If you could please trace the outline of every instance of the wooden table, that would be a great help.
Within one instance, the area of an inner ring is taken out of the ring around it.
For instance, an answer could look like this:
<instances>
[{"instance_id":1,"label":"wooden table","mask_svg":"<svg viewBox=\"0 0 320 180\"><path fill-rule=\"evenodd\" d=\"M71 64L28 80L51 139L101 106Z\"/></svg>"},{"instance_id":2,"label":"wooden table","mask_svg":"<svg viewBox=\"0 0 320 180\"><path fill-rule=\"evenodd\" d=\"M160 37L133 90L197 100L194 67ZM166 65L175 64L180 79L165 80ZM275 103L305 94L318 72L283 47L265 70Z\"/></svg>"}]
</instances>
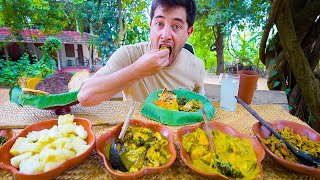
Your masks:
<instances>
[{"instance_id":1,"label":"wooden table","mask_svg":"<svg viewBox=\"0 0 320 180\"><path fill-rule=\"evenodd\" d=\"M130 102L116 101L108 101L94 107L82 107L78 105L72 107L72 112L75 116L89 119L94 123L108 121L106 122L117 123L122 122L125 118L130 106ZM7 101L0 110L0 123L13 124L29 124L38 122L42 120L52 119L52 118L56 119L58 115L52 115L49 111L36 109L31 107L20 107L13 103ZM93 151L89 158L82 163L60 175L57 179L113 179L104 166L100 157ZM216 108L215 115L211 120L219 121L231 126L236 130L255 138L255 136L252 131L252 125L258 121L238 104L236 112L226 112L219 108L218 102L213 102L213 104ZM143 179L207 179L192 172L182 161L179 154L179 147L175 137L175 144L177 152L177 158L171 167L166 170L155 175L148 175L141 178ZM309 176L287 170L276 163L266 154L265 158L262 163L264 174L263 179L316 179L313 177L309 177ZM252 108L265 119L269 121L273 121L279 119L293 121L304 125L306 124L297 118L291 115L279 105L251 105ZM102 134L113 128L109 126L92 127L97 139ZM140 114L142 103L140 103L133 114L132 118L147 121L153 121ZM12 172L1 169L0 172L0 176L4 179L13 179ZM175 132L182 126L170 126L169 128ZM14 131L19 132L19 130Z\"/></svg>"}]
</instances>

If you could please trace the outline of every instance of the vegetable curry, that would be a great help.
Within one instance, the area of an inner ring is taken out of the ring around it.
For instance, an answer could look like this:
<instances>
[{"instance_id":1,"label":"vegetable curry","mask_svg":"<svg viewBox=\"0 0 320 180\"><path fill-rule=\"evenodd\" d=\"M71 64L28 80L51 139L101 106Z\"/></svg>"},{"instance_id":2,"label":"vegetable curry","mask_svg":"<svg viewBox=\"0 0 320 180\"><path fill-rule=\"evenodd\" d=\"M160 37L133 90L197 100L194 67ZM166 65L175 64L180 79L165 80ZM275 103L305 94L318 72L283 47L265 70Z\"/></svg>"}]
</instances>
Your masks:
<instances>
[{"instance_id":1,"label":"vegetable curry","mask_svg":"<svg viewBox=\"0 0 320 180\"><path fill-rule=\"evenodd\" d=\"M318 158L320 158L320 142L315 142L311 140L306 136L301 136L298 134L294 133L292 129L286 127L282 130L278 130L277 128L277 132L285 139L295 148L299 150L304 151ZM296 163L298 163L298 159L297 158L287 147L282 141L277 138L273 134L267 138L265 141L265 143L273 153L279 157L286 160ZM319 169L320 167L315 167Z\"/></svg>"},{"instance_id":2,"label":"vegetable curry","mask_svg":"<svg viewBox=\"0 0 320 180\"><path fill-rule=\"evenodd\" d=\"M169 150L168 144L169 144L168 140L162 135L158 132L155 132L149 128L129 126L125 134L124 139L124 145L126 150L120 155L121 159L129 173L137 172L144 167L158 167L166 164L169 160L171 156ZM110 143L108 143L105 149L105 154L108 159L109 157L110 147Z\"/></svg>"},{"instance_id":3,"label":"vegetable curry","mask_svg":"<svg viewBox=\"0 0 320 180\"><path fill-rule=\"evenodd\" d=\"M209 144L208 136L206 132L199 128L196 128L195 132L187 134L182 137L182 146L190 156L192 163L193 167L197 169L208 173L219 174L223 175L227 178L252 179L257 178L260 174L260 169L257 163L257 159L254 150L250 141L242 138L233 137L218 130L212 130L214 144L215 148L215 152L211 151Z\"/></svg>"}]
</instances>

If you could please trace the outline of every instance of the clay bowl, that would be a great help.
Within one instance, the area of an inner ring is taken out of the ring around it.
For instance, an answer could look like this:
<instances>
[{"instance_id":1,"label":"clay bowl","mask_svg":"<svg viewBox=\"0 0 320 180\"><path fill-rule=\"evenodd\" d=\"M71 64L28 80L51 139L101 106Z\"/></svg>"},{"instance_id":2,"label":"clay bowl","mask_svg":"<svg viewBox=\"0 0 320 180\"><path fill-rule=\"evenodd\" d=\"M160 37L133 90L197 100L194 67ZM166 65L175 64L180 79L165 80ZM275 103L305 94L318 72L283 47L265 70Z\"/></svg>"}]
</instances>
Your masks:
<instances>
[{"instance_id":1,"label":"clay bowl","mask_svg":"<svg viewBox=\"0 0 320 180\"><path fill-rule=\"evenodd\" d=\"M158 167L146 167L141 169L137 172L133 173L120 173L112 168L110 163L109 161L104 154L106 144L110 143L113 138L118 136L121 130L123 123L123 122L114 127L113 129L102 135L97 139L96 146L96 151L99 156L101 156L105 166L107 169L111 174L113 176L120 179L135 179L147 174L152 174L157 173L163 171L168 168L172 165L176 158L176 151L174 145L174 134L170 129L163 125L158 123L152 123L146 122L139 120L133 119L131 120L130 121L129 126L138 126L147 128L151 129L156 132L158 132L167 138L169 142L169 151L171 155L171 157L168 162L168 163L162 166Z\"/></svg>"},{"instance_id":2,"label":"clay bowl","mask_svg":"<svg viewBox=\"0 0 320 180\"><path fill-rule=\"evenodd\" d=\"M264 142L264 140L271 136L271 132L263 126L258 122L253 125L252 129L254 133L261 143L266 152L270 155L273 160L284 167L290 170L301 173L313 176L316 176L319 180L320 176L320 170L312 167L297 163L294 163L283 159L274 154L267 146ZM277 120L272 123L268 123L275 129L283 130L286 127L293 129L293 132L302 136L306 136L311 140L316 141L320 141L320 136L316 131L311 128L294 122L283 120Z\"/></svg>"},{"instance_id":3,"label":"clay bowl","mask_svg":"<svg viewBox=\"0 0 320 180\"><path fill-rule=\"evenodd\" d=\"M13 130L6 130L2 129L1 131L0 129L0 136L2 137L6 137L7 138L7 142L11 139L15 137L15 134ZM5 143L1 146L0 147L1 148Z\"/></svg>"},{"instance_id":4,"label":"clay bowl","mask_svg":"<svg viewBox=\"0 0 320 180\"><path fill-rule=\"evenodd\" d=\"M78 125L82 125L87 132L88 132L88 136L86 140L90 147L83 153L77 156L66 161L62 164L46 172L39 173L33 174L25 174L18 171L18 169L11 165L10 160L13 156L9 152L12 146L18 137L26 137L27 133L33 131L39 131L45 129L49 129L58 123L58 119L49 120L45 120L28 126L20 132L17 136L10 140L5 144L4 144L0 150L0 168L8 169L19 179L27 180L42 179L40 180L47 179L52 179L63 173L65 171L81 163L90 155L93 150L95 146L95 136L92 130L92 125L90 121L86 119L82 118L76 118L75 116L74 121Z\"/></svg>"},{"instance_id":5,"label":"clay bowl","mask_svg":"<svg viewBox=\"0 0 320 180\"><path fill-rule=\"evenodd\" d=\"M178 130L176 134L177 134L177 139L179 143L180 147L180 155L185 164L194 172L203 176L205 176L214 179L228 179L224 176L220 174L214 173L210 173L196 169L197 168L193 167L191 159L189 154L185 150L182 146L182 137L187 134L194 132L197 128L202 128L200 129L205 130L205 123L199 123L199 124L188 126L183 127ZM261 162L264 159L265 153L264 149L261 146L259 142L247 135L239 133L236 130L229 126L223 123L215 121L210 121L210 128L213 130L218 130L222 132L230 135L234 137L243 138L248 140L251 141L255 153L257 158L257 163L259 167L260 171L260 176L255 179L261 179L263 175L263 170ZM228 178L231 179L233 178Z\"/></svg>"}]
</instances>

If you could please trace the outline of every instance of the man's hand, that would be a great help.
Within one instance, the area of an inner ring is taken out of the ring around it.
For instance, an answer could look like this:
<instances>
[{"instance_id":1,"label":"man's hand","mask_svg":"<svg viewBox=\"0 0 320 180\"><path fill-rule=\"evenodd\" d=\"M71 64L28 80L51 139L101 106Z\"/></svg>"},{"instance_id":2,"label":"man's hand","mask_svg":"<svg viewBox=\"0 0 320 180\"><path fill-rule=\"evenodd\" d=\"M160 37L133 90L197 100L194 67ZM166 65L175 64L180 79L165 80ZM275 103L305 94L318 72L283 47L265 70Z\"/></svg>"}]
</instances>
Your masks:
<instances>
[{"instance_id":1,"label":"man's hand","mask_svg":"<svg viewBox=\"0 0 320 180\"><path fill-rule=\"evenodd\" d=\"M152 50L149 52L140 57L133 65L140 77L144 77L152 75L158 72L164 67L166 67L169 63L169 52L171 52L167 49L163 50Z\"/></svg>"}]
</instances>

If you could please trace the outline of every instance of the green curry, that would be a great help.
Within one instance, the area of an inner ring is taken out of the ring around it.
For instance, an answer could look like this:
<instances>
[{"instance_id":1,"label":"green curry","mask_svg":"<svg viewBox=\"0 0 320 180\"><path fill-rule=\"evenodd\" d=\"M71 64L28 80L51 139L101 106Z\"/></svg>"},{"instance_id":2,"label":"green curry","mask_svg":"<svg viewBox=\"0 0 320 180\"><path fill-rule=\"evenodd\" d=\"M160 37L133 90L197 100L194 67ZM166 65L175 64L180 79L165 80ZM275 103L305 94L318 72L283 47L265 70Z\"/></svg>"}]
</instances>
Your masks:
<instances>
[{"instance_id":1,"label":"green curry","mask_svg":"<svg viewBox=\"0 0 320 180\"><path fill-rule=\"evenodd\" d=\"M184 149L188 152L192 161L193 167L201 171L209 173L217 173L227 177L243 179L253 179L259 176L260 169L257 163L257 159L254 150L250 141L243 138L234 137L217 130L212 131L215 150L215 154L211 150L209 144L208 136L206 132L199 128L196 128L195 132L187 134L182 137L182 145Z\"/></svg>"},{"instance_id":2,"label":"green curry","mask_svg":"<svg viewBox=\"0 0 320 180\"><path fill-rule=\"evenodd\" d=\"M154 132L153 130L143 127L139 127L129 126L126 131L124 138L124 145L126 150L120 155L121 159L129 173L137 172L144 167L158 167L163 165L167 163L171 157L168 146L169 142L165 137L158 132ZM107 143L105 150L105 154L108 159L109 157L110 147L110 143Z\"/></svg>"}]
</instances>

